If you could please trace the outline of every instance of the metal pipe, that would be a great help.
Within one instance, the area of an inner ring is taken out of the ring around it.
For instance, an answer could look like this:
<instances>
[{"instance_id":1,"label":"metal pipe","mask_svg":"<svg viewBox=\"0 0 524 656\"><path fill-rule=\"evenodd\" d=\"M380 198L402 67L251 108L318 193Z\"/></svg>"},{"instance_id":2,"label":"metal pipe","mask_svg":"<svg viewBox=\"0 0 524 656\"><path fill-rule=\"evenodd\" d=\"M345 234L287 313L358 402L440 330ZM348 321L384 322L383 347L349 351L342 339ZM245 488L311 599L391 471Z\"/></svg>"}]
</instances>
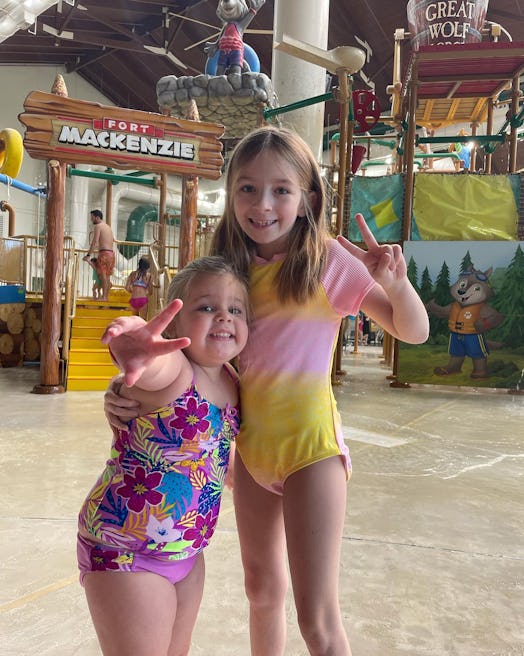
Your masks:
<instances>
[{"instance_id":1,"label":"metal pipe","mask_svg":"<svg viewBox=\"0 0 524 656\"><path fill-rule=\"evenodd\" d=\"M444 153L416 153L414 156L415 160L418 159L429 159L446 158L450 158L455 159L460 161L461 158L457 152L448 152Z\"/></svg>"},{"instance_id":2,"label":"metal pipe","mask_svg":"<svg viewBox=\"0 0 524 656\"><path fill-rule=\"evenodd\" d=\"M336 234L341 234L342 230L342 219L344 203L345 187L347 165L348 125L349 103L351 97L352 79L344 69L340 69L336 71L339 77L340 128L339 159L338 171L336 228Z\"/></svg>"},{"instance_id":3,"label":"metal pipe","mask_svg":"<svg viewBox=\"0 0 524 656\"><path fill-rule=\"evenodd\" d=\"M0 201L0 211L8 211L8 237L14 236L15 232L15 211L13 207L5 201Z\"/></svg>"},{"instance_id":4,"label":"metal pipe","mask_svg":"<svg viewBox=\"0 0 524 656\"><path fill-rule=\"evenodd\" d=\"M106 222L109 227L113 228L112 219L112 205L113 189L113 185L111 181L107 179L106 184L106 195L105 214Z\"/></svg>"},{"instance_id":5,"label":"metal pipe","mask_svg":"<svg viewBox=\"0 0 524 656\"><path fill-rule=\"evenodd\" d=\"M517 115L518 106L520 97L520 77L514 76L512 84L512 95L511 106L512 118L510 122L511 127L509 141L509 150L508 173L515 173L517 169L517 149L518 141L517 136L518 128L522 124L521 119L524 109L521 109L520 113Z\"/></svg>"},{"instance_id":6,"label":"metal pipe","mask_svg":"<svg viewBox=\"0 0 524 656\"><path fill-rule=\"evenodd\" d=\"M472 148L471 153L470 170L474 173L476 170L477 146L475 139L477 135L477 130L479 126L479 123L475 121L471 123L473 148Z\"/></svg>"},{"instance_id":7,"label":"metal pipe","mask_svg":"<svg viewBox=\"0 0 524 656\"><path fill-rule=\"evenodd\" d=\"M416 125L417 87L418 71L416 62L413 73L413 78L408 85L408 121L406 139L406 145L404 157L405 179L405 193L403 213L402 232L402 241L409 241L411 237L411 226L413 206L414 186L414 163L415 147ZM397 363L394 358L394 368L393 372L396 377L397 371Z\"/></svg>"},{"instance_id":8,"label":"metal pipe","mask_svg":"<svg viewBox=\"0 0 524 656\"><path fill-rule=\"evenodd\" d=\"M486 128L486 134L490 136L493 132L494 110L494 105L490 98L488 101L488 108ZM484 168L486 174L491 174L492 164L492 153L493 151L486 147L485 152L485 164Z\"/></svg>"},{"instance_id":9,"label":"metal pipe","mask_svg":"<svg viewBox=\"0 0 524 656\"><path fill-rule=\"evenodd\" d=\"M397 142L395 141L384 140L381 136L363 135L353 135L353 141L370 141L375 144L384 146L388 147L392 149L396 146ZM330 141L338 141L341 135L337 132L331 137Z\"/></svg>"},{"instance_id":10,"label":"metal pipe","mask_svg":"<svg viewBox=\"0 0 524 656\"><path fill-rule=\"evenodd\" d=\"M0 174L0 181L7 185L34 195L38 195L44 197L46 196L46 190L42 188L36 188L19 181L8 176L4 174Z\"/></svg>"},{"instance_id":11,"label":"metal pipe","mask_svg":"<svg viewBox=\"0 0 524 656\"><path fill-rule=\"evenodd\" d=\"M503 143L506 138L504 134L498 134L494 135L476 135L475 137L464 135L458 135L450 137L418 137L416 140L416 145L428 143L432 144L447 143L467 143L474 140L480 143L491 142Z\"/></svg>"},{"instance_id":12,"label":"metal pipe","mask_svg":"<svg viewBox=\"0 0 524 656\"><path fill-rule=\"evenodd\" d=\"M264 121L268 119L283 113L289 112L322 102L334 100L334 96L332 92L313 97L287 105L271 109L264 109L263 114Z\"/></svg>"},{"instance_id":13,"label":"metal pipe","mask_svg":"<svg viewBox=\"0 0 524 656\"><path fill-rule=\"evenodd\" d=\"M156 180L152 178L143 179L130 175L122 175L111 173L92 171L81 170L72 167L68 167L67 172L68 177L78 176L83 177L108 180L114 182L131 182L135 184L152 187L156 187Z\"/></svg>"}]
</instances>

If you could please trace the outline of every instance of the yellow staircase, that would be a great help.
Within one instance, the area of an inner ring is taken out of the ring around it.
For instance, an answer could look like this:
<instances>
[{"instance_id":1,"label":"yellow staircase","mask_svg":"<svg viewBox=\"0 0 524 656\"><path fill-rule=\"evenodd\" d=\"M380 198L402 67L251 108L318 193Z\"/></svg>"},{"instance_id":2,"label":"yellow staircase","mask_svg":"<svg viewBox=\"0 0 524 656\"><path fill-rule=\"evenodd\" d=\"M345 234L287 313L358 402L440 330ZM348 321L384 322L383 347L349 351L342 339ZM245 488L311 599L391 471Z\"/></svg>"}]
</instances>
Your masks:
<instances>
[{"instance_id":1,"label":"yellow staircase","mask_svg":"<svg viewBox=\"0 0 524 656\"><path fill-rule=\"evenodd\" d=\"M72 322L66 387L68 391L84 391L105 390L109 381L119 371L112 362L107 346L100 341L101 336L109 323L115 318L132 314L128 304L124 307L114 307L111 300L107 303L92 301L78 302L76 309L75 316Z\"/></svg>"}]
</instances>

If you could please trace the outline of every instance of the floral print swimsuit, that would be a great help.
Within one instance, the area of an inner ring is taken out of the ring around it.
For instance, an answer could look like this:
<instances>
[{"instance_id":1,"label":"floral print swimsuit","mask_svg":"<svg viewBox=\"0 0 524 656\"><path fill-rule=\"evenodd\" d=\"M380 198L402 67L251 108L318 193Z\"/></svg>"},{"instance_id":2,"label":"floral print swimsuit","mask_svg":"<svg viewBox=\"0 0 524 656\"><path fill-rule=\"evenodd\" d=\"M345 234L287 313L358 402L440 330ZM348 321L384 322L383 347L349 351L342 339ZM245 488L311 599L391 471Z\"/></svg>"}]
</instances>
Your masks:
<instances>
[{"instance_id":1,"label":"floral print swimsuit","mask_svg":"<svg viewBox=\"0 0 524 656\"><path fill-rule=\"evenodd\" d=\"M90 492L80 511L78 530L78 560L82 575L90 571L138 571L133 562L146 556L158 564L174 564L197 555L210 541L217 522L232 441L238 433L240 421L238 407L218 408L200 396L193 381L189 388L175 401L153 412L130 421L127 430L116 431L109 459L103 472Z\"/></svg>"}]
</instances>

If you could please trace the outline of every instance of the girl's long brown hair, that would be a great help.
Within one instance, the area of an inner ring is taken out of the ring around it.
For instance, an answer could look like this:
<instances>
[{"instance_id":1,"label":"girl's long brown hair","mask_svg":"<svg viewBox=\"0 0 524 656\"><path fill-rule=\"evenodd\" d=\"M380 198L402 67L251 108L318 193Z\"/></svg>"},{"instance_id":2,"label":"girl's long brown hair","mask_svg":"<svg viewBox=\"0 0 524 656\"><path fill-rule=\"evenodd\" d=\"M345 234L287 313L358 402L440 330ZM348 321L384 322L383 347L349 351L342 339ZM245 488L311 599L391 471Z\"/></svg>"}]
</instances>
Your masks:
<instances>
[{"instance_id":1,"label":"girl's long brown hair","mask_svg":"<svg viewBox=\"0 0 524 656\"><path fill-rule=\"evenodd\" d=\"M290 232L287 253L276 279L278 297L281 301L290 300L303 303L314 294L319 284L326 256L328 233L324 212L325 192L318 165L308 145L298 134L286 128L262 127L250 133L240 141L233 151L226 174L226 203L223 215L214 233L210 254L223 256L241 272L247 274L251 262L256 252L256 243L248 237L240 227L234 213L234 192L237 180L244 166L264 151L270 151L290 164L296 172L302 191L306 217L298 217Z\"/></svg>"}]
</instances>

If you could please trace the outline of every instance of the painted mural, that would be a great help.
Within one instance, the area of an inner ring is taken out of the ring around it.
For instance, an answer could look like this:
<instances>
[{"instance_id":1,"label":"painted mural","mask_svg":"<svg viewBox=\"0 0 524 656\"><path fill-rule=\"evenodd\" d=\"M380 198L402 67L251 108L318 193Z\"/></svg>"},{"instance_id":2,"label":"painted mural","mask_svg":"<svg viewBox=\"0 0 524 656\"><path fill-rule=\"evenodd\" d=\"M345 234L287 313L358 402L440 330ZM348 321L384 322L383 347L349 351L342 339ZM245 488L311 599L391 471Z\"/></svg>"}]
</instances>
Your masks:
<instances>
[{"instance_id":1,"label":"painted mural","mask_svg":"<svg viewBox=\"0 0 524 656\"><path fill-rule=\"evenodd\" d=\"M413 242L403 244L408 267L408 276L426 305L430 318L430 337L426 344L414 347L400 343L398 379L403 382L442 385L497 388L524 390L524 241Z\"/></svg>"}]
</instances>

